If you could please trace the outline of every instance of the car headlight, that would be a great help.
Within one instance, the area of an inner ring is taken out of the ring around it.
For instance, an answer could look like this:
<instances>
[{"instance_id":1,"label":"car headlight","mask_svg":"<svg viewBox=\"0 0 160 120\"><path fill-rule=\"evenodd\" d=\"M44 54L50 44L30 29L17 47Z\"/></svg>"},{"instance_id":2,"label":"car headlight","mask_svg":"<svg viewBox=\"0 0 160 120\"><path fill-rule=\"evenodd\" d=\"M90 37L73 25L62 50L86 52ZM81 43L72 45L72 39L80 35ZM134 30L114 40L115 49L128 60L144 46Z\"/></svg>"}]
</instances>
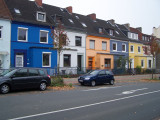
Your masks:
<instances>
[{"instance_id":1,"label":"car headlight","mask_svg":"<svg viewBox=\"0 0 160 120\"><path fill-rule=\"evenodd\" d=\"M85 80L89 80L91 78L85 78Z\"/></svg>"}]
</instances>

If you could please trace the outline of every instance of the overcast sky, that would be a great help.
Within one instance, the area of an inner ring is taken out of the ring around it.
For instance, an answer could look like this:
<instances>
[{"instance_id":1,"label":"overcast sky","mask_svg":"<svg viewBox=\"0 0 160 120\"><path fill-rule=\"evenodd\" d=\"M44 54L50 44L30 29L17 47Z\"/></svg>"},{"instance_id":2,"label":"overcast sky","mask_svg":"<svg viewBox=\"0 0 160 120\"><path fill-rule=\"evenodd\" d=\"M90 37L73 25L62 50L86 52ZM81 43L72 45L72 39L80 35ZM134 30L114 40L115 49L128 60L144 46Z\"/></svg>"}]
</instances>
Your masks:
<instances>
[{"instance_id":1,"label":"overcast sky","mask_svg":"<svg viewBox=\"0 0 160 120\"><path fill-rule=\"evenodd\" d=\"M49 4L55 6L61 7L64 8L70 6L74 7L73 8L73 12L76 13L84 15L87 15L92 13L96 13L97 18L101 19L106 20L114 19L116 23L122 24L129 23L131 27L142 27L142 32L146 34L152 34L152 28L155 27L157 27L156 28L160 26L160 0L43 0L43 3Z\"/></svg>"}]
</instances>

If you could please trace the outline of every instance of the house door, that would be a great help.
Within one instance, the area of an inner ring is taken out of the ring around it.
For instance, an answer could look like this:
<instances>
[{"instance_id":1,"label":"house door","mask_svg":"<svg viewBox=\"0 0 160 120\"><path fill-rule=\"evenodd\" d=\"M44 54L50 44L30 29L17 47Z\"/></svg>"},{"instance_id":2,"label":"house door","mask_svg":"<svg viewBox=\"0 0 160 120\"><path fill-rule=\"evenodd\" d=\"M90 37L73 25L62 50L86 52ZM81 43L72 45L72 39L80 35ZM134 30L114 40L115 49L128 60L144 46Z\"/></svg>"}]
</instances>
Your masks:
<instances>
[{"instance_id":1,"label":"house door","mask_svg":"<svg viewBox=\"0 0 160 120\"><path fill-rule=\"evenodd\" d=\"M78 55L77 64L80 71L81 71L82 67L82 55Z\"/></svg>"},{"instance_id":2,"label":"house door","mask_svg":"<svg viewBox=\"0 0 160 120\"><path fill-rule=\"evenodd\" d=\"M130 68L134 68L134 59L130 59Z\"/></svg>"},{"instance_id":3,"label":"house door","mask_svg":"<svg viewBox=\"0 0 160 120\"><path fill-rule=\"evenodd\" d=\"M14 67L24 67L24 56L22 55L16 55L16 60L15 63L16 61L15 65L17 65Z\"/></svg>"},{"instance_id":4,"label":"house door","mask_svg":"<svg viewBox=\"0 0 160 120\"><path fill-rule=\"evenodd\" d=\"M88 64L89 69L92 69L93 67L93 58L91 57L87 58L89 59Z\"/></svg>"},{"instance_id":5,"label":"house door","mask_svg":"<svg viewBox=\"0 0 160 120\"><path fill-rule=\"evenodd\" d=\"M105 64L105 69L111 69L111 59L106 59L104 60Z\"/></svg>"}]
</instances>

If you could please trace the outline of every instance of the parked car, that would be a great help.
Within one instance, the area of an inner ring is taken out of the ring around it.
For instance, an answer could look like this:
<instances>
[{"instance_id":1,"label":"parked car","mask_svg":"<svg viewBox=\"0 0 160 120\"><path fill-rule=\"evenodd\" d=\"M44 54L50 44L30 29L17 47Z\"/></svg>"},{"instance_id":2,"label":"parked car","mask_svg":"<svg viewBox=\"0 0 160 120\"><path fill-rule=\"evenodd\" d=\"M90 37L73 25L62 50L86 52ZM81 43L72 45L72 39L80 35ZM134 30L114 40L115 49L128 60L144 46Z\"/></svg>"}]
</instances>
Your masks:
<instances>
[{"instance_id":1,"label":"parked car","mask_svg":"<svg viewBox=\"0 0 160 120\"><path fill-rule=\"evenodd\" d=\"M12 69L11 71L4 75L0 77L0 92L4 94L8 93L9 91L19 89L34 88L38 88L42 91L46 90L47 86L49 86L51 84L51 80L49 75L48 75L46 70L45 69L33 68L15 68L17 69Z\"/></svg>"},{"instance_id":2,"label":"parked car","mask_svg":"<svg viewBox=\"0 0 160 120\"><path fill-rule=\"evenodd\" d=\"M94 86L98 84L110 83L108 84L113 85L114 85L114 80L115 82L114 76L112 72L108 70L95 70L93 71L92 71L85 75L81 76L78 78L78 82L82 85L89 85Z\"/></svg>"}]
</instances>

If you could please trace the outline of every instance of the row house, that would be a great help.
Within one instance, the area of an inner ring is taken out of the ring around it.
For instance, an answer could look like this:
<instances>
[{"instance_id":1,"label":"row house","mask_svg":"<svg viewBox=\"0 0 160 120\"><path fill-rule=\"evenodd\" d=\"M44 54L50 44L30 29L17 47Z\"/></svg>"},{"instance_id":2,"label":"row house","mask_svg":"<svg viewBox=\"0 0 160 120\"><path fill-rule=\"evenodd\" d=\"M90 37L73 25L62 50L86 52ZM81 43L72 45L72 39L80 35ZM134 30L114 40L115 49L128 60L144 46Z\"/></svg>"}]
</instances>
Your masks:
<instances>
[{"instance_id":1,"label":"row house","mask_svg":"<svg viewBox=\"0 0 160 120\"><path fill-rule=\"evenodd\" d=\"M0 0L0 68L7 69L10 67L10 43L11 27L11 21L12 17L8 9L5 5L5 2L2 0Z\"/></svg>"},{"instance_id":2,"label":"row house","mask_svg":"<svg viewBox=\"0 0 160 120\"><path fill-rule=\"evenodd\" d=\"M19 0L4 0L5 3L4 3L7 7L12 16L11 27L10 32L11 30L11 42L10 40L11 45L10 49L11 53L10 52L11 57L11 61L10 66L13 67L32 67L53 68L57 66L57 54L56 50L50 49L54 47L53 46L52 41L53 41L49 35L50 31L50 25L51 27L50 21L44 8L42 4L42 1L36 0L37 1Z\"/></svg>"}]
</instances>

